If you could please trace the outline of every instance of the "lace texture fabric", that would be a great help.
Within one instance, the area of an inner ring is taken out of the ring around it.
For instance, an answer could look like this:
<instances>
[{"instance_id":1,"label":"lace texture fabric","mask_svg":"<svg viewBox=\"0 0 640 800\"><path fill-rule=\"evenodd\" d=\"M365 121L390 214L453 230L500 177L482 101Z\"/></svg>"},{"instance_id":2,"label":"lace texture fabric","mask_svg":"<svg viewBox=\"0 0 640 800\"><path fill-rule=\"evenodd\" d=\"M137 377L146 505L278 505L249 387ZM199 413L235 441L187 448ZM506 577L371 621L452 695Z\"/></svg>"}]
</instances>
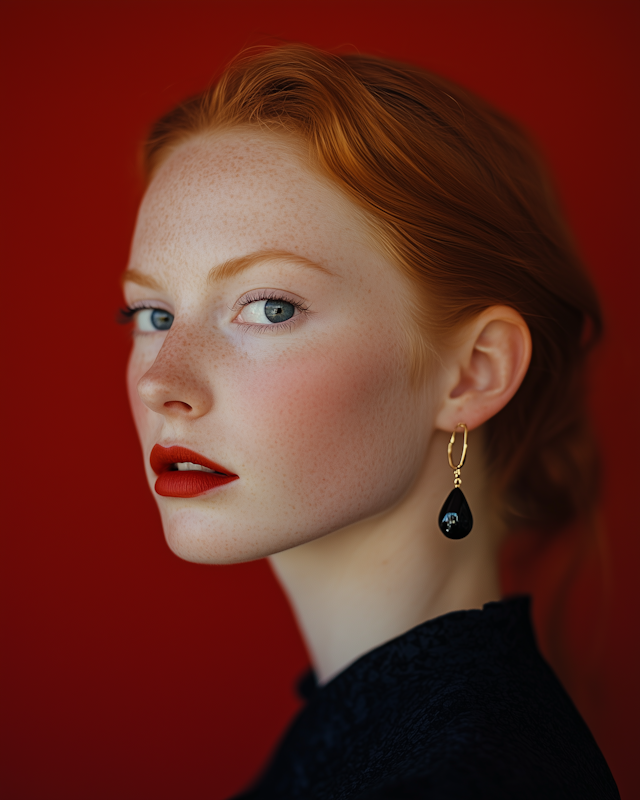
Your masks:
<instances>
[{"instance_id":1,"label":"lace texture fabric","mask_svg":"<svg viewBox=\"0 0 640 800\"><path fill-rule=\"evenodd\" d=\"M575 706L538 650L530 616L530 596L522 595L488 603L481 609L457 611L429 620L362 656L328 683L318 688L311 673L300 684L308 702L291 724L264 775L253 788L236 800L399 800L418 797L427 800L487 799L496 800L620 798L614 779L599 748Z\"/></svg>"}]
</instances>

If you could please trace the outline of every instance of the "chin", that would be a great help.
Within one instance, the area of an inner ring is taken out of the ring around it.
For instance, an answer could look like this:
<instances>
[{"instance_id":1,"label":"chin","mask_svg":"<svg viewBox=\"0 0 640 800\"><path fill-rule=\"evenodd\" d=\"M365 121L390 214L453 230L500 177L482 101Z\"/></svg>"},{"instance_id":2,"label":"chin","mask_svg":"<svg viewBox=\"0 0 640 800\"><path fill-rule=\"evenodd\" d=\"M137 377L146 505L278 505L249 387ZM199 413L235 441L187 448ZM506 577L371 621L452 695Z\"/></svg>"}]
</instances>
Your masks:
<instances>
[{"instance_id":1,"label":"chin","mask_svg":"<svg viewBox=\"0 0 640 800\"><path fill-rule=\"evenodd\" d=\"M205 510L182 508L174 509L160 508L165 539L172 552L183 560L196 563L221 565L239 563L260 559L302 543L303 539L294 533L289 535L281 530L265 528L264 520L256 520L253 525L244 514L239 520L228 519L222 514L213 515Z\"/></svg>"},{"instance_id":2,"label":"chin","mask_svg":"<svg viewBox=\"0 0 640 800\"><path fill-rule=\"evenodd\" d=\"M195 563L218 565L240 563L264 558L295 547L328 534L359 520L355 519L342 519L316 524L306 519L306 528L299 529L300 520L290 520L290 528L282 521L272 527L267 526L262 516L255 520L248 519L246 514L241 514L240 519L226 518L224 514L213 515L205 510L189 508L168 509L160 507L166 543L174 554L184 560Z\"/></svg>"},{"instance_id":3,"label":"chin","mask_svg":"<svg viewBox=\"0 0 640 800\"><path fill-rule=\"evenodd\" d=\"M237 530L233 524L219 519L211 519L211 516L194 509L180 508L176 510L161 510L163 528L166 542L173 553L180 558L189 562L207 564L231 564L260 558L263 554L254 546L250 547L246 533Z\"/></svg>"},{"instance_id":4,"label":"chin","mask_svg":"<svg viewBox=\"0 0 640 800\"><path fill-rule=\"evenodd\" d=\"M362 491L363 481L323 489L314 495L312 487L304 493L265 491L257 496L251 492L241 495L232 491L234 484L230 484L228 492L190 499L156 497L161 515L166 542L175 555L190 562L206 564L231 564L261 559L296 547L347 527L385 511L399 501L410 485L411 474L405 465L405 473L390 483L385 479Z\"/></svg>"}]
</instances>

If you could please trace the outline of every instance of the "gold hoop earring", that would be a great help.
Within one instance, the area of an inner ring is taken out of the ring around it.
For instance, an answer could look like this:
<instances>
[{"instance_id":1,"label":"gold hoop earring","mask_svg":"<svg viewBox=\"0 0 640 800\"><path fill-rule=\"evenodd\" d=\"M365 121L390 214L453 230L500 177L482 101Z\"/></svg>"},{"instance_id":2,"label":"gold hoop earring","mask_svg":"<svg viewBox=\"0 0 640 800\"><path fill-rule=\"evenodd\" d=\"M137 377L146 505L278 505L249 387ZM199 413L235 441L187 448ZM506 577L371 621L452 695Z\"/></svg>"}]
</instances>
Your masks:
<instances>
[{"instance_id":1,"label":"gold hoop earring","mask_svg":"<svg viewBox=\"0 0 640 800\"><path fill-rule=\"evenodd\" d=\"M454 487L448 496L440 512L438 520L439 527L442 533L449 538L455 540L465 538L473 528L473 518L467 501L460 487L462 482L461 477L461 470L465 462L468 446L468 430L466 424L458 423L452 434L447 448L448 462L454 473ZM457 428L462 428L464 433L462 453L458 465L454 464L452 458L452 450L456 437Z\"/></svg>"}]
</instances>

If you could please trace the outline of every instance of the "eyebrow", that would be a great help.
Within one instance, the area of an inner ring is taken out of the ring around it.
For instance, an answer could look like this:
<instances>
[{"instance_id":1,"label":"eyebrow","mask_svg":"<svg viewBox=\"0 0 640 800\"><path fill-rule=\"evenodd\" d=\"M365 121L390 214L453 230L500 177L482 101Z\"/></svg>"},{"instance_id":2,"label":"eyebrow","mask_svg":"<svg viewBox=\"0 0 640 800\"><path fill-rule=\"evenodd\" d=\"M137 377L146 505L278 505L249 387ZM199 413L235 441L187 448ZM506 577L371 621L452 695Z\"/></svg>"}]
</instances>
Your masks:
<instances>
[{"instance_id":1,"label":"eyebrow","mask_svg":"<svg viewBox=\"0 0 640 800\"><path fill-rule=\"evenodd\" d=\"M128 282L130 282L159 291L162 291L163 287L151 276L145 274L135 269L128 269L121 275L121 284Z\"/></svg>"},{"instance_id":2,"label":"eyebrow","mask_svg":"<svg viewBox=\"0 0 640 800\"><path fill-rule=\"evenodd\" d=\"M272 250L262 250L243 256L232 258L212 268L208 273L207 280L208 284L215 284L236 276L258 264L263 264L271 262L286 261L295 265L318 271L334 278L335 274L325 267L303 256L286 251ZM159 291L163 290L162 285L151 276L134 269L129 269L124 272L121 279L121 283L132 282Z\"/></svg>"},{"instance_id":3,"label":"eyebrow","mask_svg":"<svg viewBox=\"0 0 640 800\"><path fill-rule=\"evenodd\" d=\"M260 250L247 255L230 259L215 267L210 270L207 279L210 284L221 282L229 278L234 277L258 264L263 264L283 261L320 272L334 278L334 273L325 267L305 257L287 251L271 250Z\"/></svg>"}]
</instances>

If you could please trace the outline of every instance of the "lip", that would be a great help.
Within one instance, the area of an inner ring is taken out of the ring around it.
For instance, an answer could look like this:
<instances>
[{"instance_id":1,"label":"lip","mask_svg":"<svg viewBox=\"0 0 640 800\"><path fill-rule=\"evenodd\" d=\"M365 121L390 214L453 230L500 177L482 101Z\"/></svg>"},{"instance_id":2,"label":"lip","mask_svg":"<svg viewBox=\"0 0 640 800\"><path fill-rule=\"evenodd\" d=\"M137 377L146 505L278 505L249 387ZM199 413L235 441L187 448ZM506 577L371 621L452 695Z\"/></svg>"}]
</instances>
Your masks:
<instances>
[{"instance_id":1,"label":"lip","mask_svg":"<svg viewBox=\"0 0 640 800\"><path fill-rule=\"evenodd\" d=\"M157 494L167 497L179 497L186 498L195 497L238 479L238 475L230 472L220 465L185 447L177 446L166 448L156 443L153 448L150 455L150 465L158 477L154 487ZM203 466L215 472L205 472L198 470L175 470L171 467L178 462L189 462Z\"/></svg>"}]
</instances>

